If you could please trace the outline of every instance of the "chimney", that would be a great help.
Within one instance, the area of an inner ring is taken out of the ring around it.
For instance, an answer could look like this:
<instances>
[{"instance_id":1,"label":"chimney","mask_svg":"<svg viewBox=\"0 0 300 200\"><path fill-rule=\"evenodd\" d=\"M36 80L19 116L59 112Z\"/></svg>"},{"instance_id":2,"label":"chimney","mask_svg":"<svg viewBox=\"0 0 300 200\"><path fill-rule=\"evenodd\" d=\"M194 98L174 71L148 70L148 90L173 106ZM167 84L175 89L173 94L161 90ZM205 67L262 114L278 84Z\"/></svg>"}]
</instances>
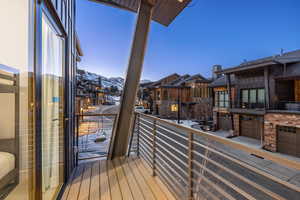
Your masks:
<instances>
[{"instance_id":1,"label":"chimney","mask_svg":"<svg viewBox=\"0 0 300 200\"><path fill-rule=\"evenodd\" d=\"M222 66L220 65L213 65L212 74L212 76L213 80L217 80L216 79L221 77L221 74L217 74L216 72L222 70Z\"/></svg>"}]
</instances>

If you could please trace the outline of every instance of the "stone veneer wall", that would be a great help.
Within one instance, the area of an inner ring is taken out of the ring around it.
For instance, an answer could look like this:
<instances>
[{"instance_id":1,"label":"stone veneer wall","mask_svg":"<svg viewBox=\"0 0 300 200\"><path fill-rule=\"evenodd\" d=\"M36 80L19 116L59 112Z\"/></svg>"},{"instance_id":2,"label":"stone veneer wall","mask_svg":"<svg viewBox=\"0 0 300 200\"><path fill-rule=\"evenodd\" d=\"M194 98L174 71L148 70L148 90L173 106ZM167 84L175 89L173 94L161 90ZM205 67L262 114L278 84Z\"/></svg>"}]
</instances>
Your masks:
<instances>
[{"instance_id":1,"label":"stone veneer wall","mask_svg":"<svg viewBox=\"0 0 300 200\"><path fill-rule=\"evenodd\" d=\"M277 113L268 113L265 115L264 126L264 149L269 150L275 152L277 151L277 134L276 127L277 125L286 126L290 126L300 128L300 115L295 114Z\"/></svg>"},{"instance_id":2,"label":"stone veneer wall","mask_svg":"<svg viewBox=\"0 0 300 200\"><path fill-rule=\"evenodd\" d=\"M235 136L239 136L240 134L240 115L238 114L233 114L233 120L234 132L233 132Z\"/></svg>"}]
</instances>

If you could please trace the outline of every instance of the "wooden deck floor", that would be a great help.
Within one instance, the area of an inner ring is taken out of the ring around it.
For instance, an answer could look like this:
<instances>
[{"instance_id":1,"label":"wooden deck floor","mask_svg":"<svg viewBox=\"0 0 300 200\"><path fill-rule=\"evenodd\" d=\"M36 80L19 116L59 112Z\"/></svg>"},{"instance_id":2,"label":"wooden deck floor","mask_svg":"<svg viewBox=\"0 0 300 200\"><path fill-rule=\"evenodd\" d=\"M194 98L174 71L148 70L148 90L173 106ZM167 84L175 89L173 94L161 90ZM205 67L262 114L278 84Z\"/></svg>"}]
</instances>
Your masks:
<instances>
[{"instance_id":1,"label":"wooden deck floor","mask_svg":"<svg viewBox=\"0 0 300 200\"><path fill-rule=\"evenodd\" d=\"M63 195L62 199L65 200L127 200L176 200L171 193L161 181L158 177L152 177L150 169L141 159L135 158L128 158L126 159L116 159L112 161L108 161L104 160L81 164L77 168L70 180Z\"/></svg>"}]
</instances>

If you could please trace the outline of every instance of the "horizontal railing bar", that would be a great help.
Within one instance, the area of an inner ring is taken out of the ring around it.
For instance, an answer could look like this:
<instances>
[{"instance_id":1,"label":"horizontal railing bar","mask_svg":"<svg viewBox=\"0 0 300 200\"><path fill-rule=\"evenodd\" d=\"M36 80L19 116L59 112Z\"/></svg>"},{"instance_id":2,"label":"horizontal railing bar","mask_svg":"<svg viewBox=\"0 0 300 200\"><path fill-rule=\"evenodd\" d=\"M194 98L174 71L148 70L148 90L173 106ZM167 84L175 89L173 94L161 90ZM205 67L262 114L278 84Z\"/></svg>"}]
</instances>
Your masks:
<instances>
[{"instance_id":1,"label":"horizontal railing bar","mask_svg":"<svg viewBox=\"0 0 300 200\"><path fill-rule=\"evenodd\" d=\"M157 174L161 180L165 182L165 183L168 188L168 189L172 189L169 191L174 191L172 192L176 195L177 199L176 197L177 200L182 199L179 194L176 193L178 193L178 189L173 188L175 187L170 183L170 181L166 176L166 175L159 171L156 172L158 172Z\"/></svg>"},{"instance_id":2,"label":"horizontal railing bar","mask_svg":"<svg viewBox=\"0 0 300 200\"><path fill-rule=\"evenodd\" d=\"M248 199L252 200L256 200L256 198L246 192L230 182L224 179L224 178L217 174L213 172L205 166L201 164L194 160L192 162L202 169L204 170L216 178L224 184L231 188L240 194Z\"/></svg>"},{"instance_id":3,"label":"horizontal railing bar","mask_svg":"<svg viewBox=\"0 0 300 200\"><path fill-rule=\"evenodd\" d=\"M270 174L256 168L237 159L233 157L231 157L225 154L213 149L209 147L199 143L195 141L193 141L193 143L219 155L227 159L244 167L267 178L268 178L278 183L285 185L285 186L291 188L289 189L295 190L298 192L300 192L300 187L296 187L298 186L292 184L288 182L271 175Z\"/></svg>"},{"instance_id":4,"label":"horizontal railing bar","mask_svg":"<svg viewBox=\"0 0 300 200\"><path fill-rule=\"evenodd\" d=\"M151 158L151 153L149 152L153 151L141 141L142 143L141 144L143 145L140 145L141 149L142 147L145 152L146 154L147 152L148 157Z\"/></svg>"},{"instance_id":5,"label":"horizontal railing bar","mask_svg":"<svg viewBox=\"0 0 300 200\"><path fill-rule=\"evenodd\" d=\"M166 127L161 126L158 124L157 123L157 127L166 131L169 133L170 133L177 136L178 137L179 137L187 141L188 139L189 138L182 136L184 135L181 135L178 133L169 129L164 128Z\"/></svg>"},{"instance_id":6,"label":"horizontal railing bar","mask_svg":"<svg viewBox=\"0 0 300 200\"><path fill-rule=\"evenodd\" d=\"M143 140L140 140L141 144L143 144L147 149L149 152L153 152L152 151L151 145L147 142L149 141L147 141L142 137L139 138ZM142 146L143 145L141 145L141 146Z\"/></svg>"},{"instance_id":7,"label":"horizontal railing bar","mask_svg":"<svg viewBox=\"0 0 300 200\"><path fill-rule=\"evenodd\" d=\"M140 147L143 147L147 154L148 152L149 156L150 157L152 151L151 147L147 146L144 142L145 141L140 140L142 141L140 141L141 143Z\"/></svg>"},{"instance_id":8,"label":"horizontal railing bar","mask_svg":"<svg viewBox=\"0 0 300 200\"><path fill-rule=\"evenodd\" d=\"M222 195L231 200L235 200L235 198L231 196L231 195L224 191L224 189L223 189L216 184L211 181L201 174L194 170L192 170L194 174L195 173L198 177L200 177L213 188L216 190ZM200 184L196 182L198 181L197 180L193 179L192 181L196 184Z\"/></svg>"},{"instance_id":9,"label":"horizontal railing bar","mask_svg":"<svg viewBox=\"0 0 300 200\"><path fill-rule=\"evenodd\" d=\"M182 144L175 140L170 137L169 137L163 133L158 131L156 132L160 134L169 140L173 142L178 145L187 150L188 148L186 145Z\"/></svg>"},{"instance_id":10,"label":"horizontal railing bar","mask_svg":"<svg viewBox=\"0 0 300 200\"><path fill-rule=\"evenodd\" d=\"M174 151L176 152L185 158L188 159L188 155L185 154L178 150L179 149L173 148L175 147L171 145L166 142L162 139L158 137L157 136L157 140L163 143Z\"/></svg>"},{"instance_id":11,"label":"horizontal railing bar","mask_svg":"<svg viewBox=\"0 0 300 200\"><path fill-rule=\"evenodd\" d=\"M144 128L142 129L147 132L151 135L152 135L154 134L150 131L153 130L153 127L150 127L141 123L140 124L140 128ZM147 128L149 129L151 130L147 130Z\"/></svg>"},{"instance_id":12,"label":"horizontal railing bar","mask_svg":"<svg viewBox=\"0 0 300 200\"><path fill-rule=\"evenodd\" d=\"M153 168L153 166L150 162L145 156L141 154L141 158L146 162L144 163L148 163L146 164L151 168Z\"/></svg>"},{"instance_id":13,"label":"horizontal railing bar","mask_svg":"<svg viewBox=\"0 0 300 200\"><path fill-rule=\"evenodd\" d=\"M216 195L209 191L206 187L202 185L200 188L200 186L196 189L198 190L202 190L207 194L214 200L220 200ZM202 191L195 191L193 192L197 194L200 192L202 193Z\"/></svg>"},{"instance_id":14,"label":"horizontal railing bar","mask_svg":"<svg viewBox=\"0 0 300 200\"><path fill-rule=\"evenodd\" d=\"M151 150L152 148L151 149L152 145L153 144L149 143L153 141L149 140L151 141L147 140L148 138L143 134L141 134L140 137L143 141L145 141L147 145L148 145Z\"/></svg>"},{"instance_id":15,"label":"horizontal railing bar","mask_svg":"<svg viewBox=\"0 0 300 200\"><path fill-rule=\"evenodd\" d=\"M141 150L142 154L140 154L140 155L150 167L151 169L153 167L152 163L149 161L149 157L148 159L147 157L143 151L144 150Z\"/></svg>"},{"instance_id":16,"label":"horizontal railing bar","mask_svg":"<svg viewBox=\"0 0 300 200\"><path fill-rule=\"evenodd\" d=\"M186 178L187 180L188 176L184 170L179 166L171 160L164 155L160 154L157 154L158 160L162 161L164 163L168 166L169 170L175 172L175 173L176 174L187 184ZM166 162L166 160L167 160L173 164L173 166ZM181 171L182 174L178 173L176 173L177 172L176 169L180 171Z\"/></svg>"},{"instance_id":17,"label":"horizontal railing bar","mask_svg":"<svg viewBox=\"0 0 300 200\"><path fill-rule=\"evenodd\" d=\"M185 131L186 132L191 132L191 133L199 135L212 140L232 147L238 149L245 151L249 153L258 155L267 159L275 162L279 164L285 163L286 166L292 168L299 170L300 170L300 163L295 160L290 159L285 157L279 156L261 149L257 149L240 143L236 141L230 139L215 135L214 134L202 131L196 129L183 126L167 120L161 119L157 117L141 113L137 113L141 116L145 116L151 119L156 120L158 121L156 122L161 122L172 126Z\"/></svg>"},{"instance_id":18,"label":"horizontal railing bar","mask_svg":"<svg viewBox=\"0 0 300 200\"><path fill-rule=\"evenodd\" d=\"M244 177L228 168L227 168L215 161L195 151L193 151L193 153L205 159L214 165L229 173L238 178L246 183L267 194L273 198L280 200L284 200L284 198L280 196L266 188L261 185L259 185L251 180ZM198 161L194 161L192 162L196 162Z\"/></svg>"},{"instance_id":19,"label":"horizontal railing bar","mask_svg":"<svg viewBox=\"0 0 300 200\"><path fill-rule=\"evenodd\" d=\"M2 79L10 81L15 81L16 78L12 75L10 75L0 74L0 79Z\"/></svg>"},{"instance_id":20,"label":"horizontal railing bar","mask_svg":"<svg viewBox=\"0 0 300 200\"><path fill-rule=\"evenodd\" d=\"M159 147L168 153L170 157L171 157L176 160L180 163L185 167L188 168L188 167L187 163L184 162L177 157L168 150L158 143L157 144L158 148ZM162 150L158 149L159 152L163 154L166 154L164 153L160 151Z\"/></svg>"},{"instance_id":21,"label":"horizontal railing bar","mask_svg":"<svg viewBox=\"0 0 300 200\"><path fill-rule=\"evenodd\" d=\"M162 174L164 173L170 177L169 180L171 177L173 183L174 182L175 182L177 186L177 188L181 188L180 189L184 186L173 176L175 175L170 174L170 172L166 169L165 168L161 163L157 163L158 170L159 169L161 169L161 173L159 170L156 171Z\"/></svg>"},{"instance_id":22,"label":"horizontal railing bar","mask_svg":"<svg viewBox=\"0 0 300 200\"><path fill-rule=\"evenodd\" d=\"M140 132L145 133L144 134L145 136L147 132L149 136L150 135L153 135L150 131L146 130L142 127L139 128L143 130L141 131L140 129ZM145 132L143 132L143 131L144 131ZM152 139L151 140L152 142Z\"/></svg>"},{"instance_id":23,"label":"horizontal railing bar","mask_svg":"<svg viewBox=\"0 0 300 200\"><path fill-rule=\"evenodd\" d=\"M157 155L160 159L161 160L168 165L170 165L163 159L165 159L172 163L173 165L174 166L183 173L186 177L187 179L188 175L186 171L185 171L178 165L173 161L163 154L164 153L159 150L156 150L161 154L157 154ZM174 167L172 167L172 168L175 172ZM185 178L183 177L182 177L183 179Z\"/></svg>"},{"instance_id":24,"label":"horizontal railing bar","mask_svg":"<svg viewBox=\"0 0 300 200\"><path fill-rule=\"evenodd\" d=\"M140 118L140 124L142 121L147 123L151 125L153 125L153 122L151 121L149 121L143 118Z\"/></svg>"},{"instance_id":25,"label":"horizontal railing bar","mask_svg":"<svg viewBox=\"0 0 300 200\"><path fill-rule=\"evenodd\" d=\"M213 187L210 185L204 180L201 181L202 183L197 182L196 180L192 179L193 185L197 185L197 187L195 193L198 194L199 192L203 192L200 190L203 190L208 193L208 191L211 195L210 196L215 200L219 200L224 199L222 193L221 193L216 190L216 192L214 191L210 191L210 187ZM201 195L200 198L202 200L203 198ZM205 182L205 186L204 184ZM212 197L213 196L215 197Z\"/></svg>"},{"instance_id":26,"label":"horizontal railing bar","mask_svg":"<svg viewBox=\"0 0 300 200\"><path fill-rule=\"evenodd\" d=\"M76 116L79 117L94 116L116 116L119 114L113 113L95 113L85 114L81 114L77 113Z\"/></svg>"},{"instance_id":27,"label":"horizontal railing bar","mask_svg":"<svg viewBox=\"0 0 300 200\"><path fill-rule=\"evenodd\" d=\"M147 138L147 141L151 142L151 145L149 146L152 146L153 138L152 138L144 132L142 131L140 131L140 135L142 135L146 140Z\"/></svg>"},{"instance_id":28,"label":"horizontal railing bar","mask_svg":"<svg viewBox=\"0 0 300 200\"><path fill-rule=\"evenodd\" d=\"M10 85L0 84L0 93L17 93L18 89L18 87L13 85Z\"/></svg>"}]
</instances>

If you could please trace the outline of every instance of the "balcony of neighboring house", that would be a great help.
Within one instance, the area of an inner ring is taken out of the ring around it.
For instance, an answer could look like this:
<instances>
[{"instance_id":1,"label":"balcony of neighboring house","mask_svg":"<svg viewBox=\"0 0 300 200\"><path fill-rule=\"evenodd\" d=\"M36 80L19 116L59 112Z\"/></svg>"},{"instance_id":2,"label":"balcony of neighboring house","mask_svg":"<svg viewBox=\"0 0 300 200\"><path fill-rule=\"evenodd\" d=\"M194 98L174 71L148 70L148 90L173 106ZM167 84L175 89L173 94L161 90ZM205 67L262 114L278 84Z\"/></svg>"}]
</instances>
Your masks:
<instances>
[{"instance_id":1,"label":"balcony of neighboring house","mask_svg":"<svg viewBox=\"0 0 300 200\"><path fill-rule=\"evenodd\" d=\"M275 83L275 99L273 100L273 104L270 109L273 112L278 112L289 113L300 114L300 79L293 79L289 80L276 80Z\"/></svg>"},{"instance_id":2,"label":"balcony of neighboring house","mask_svg":"<svg viewBox=\"0 0 300 200\"><path fill-rule=\"evenodd\" d=\"M111 199L115 200L124 199L176 199L180 200L189 199L281 199L297 200L300 194L300 182L297 178L300 168L300 160L292 159L246 145L202 131L190 128L146 114L135 113L134 128L129 142L127 155L112 160L106 159L106 155L99 159L81 161L69 180L64 193L62 199ZM108 116L98 114L83 117L103 118Z\"/></svg>"},{"instance_id":3,"label":"balcony of neighboring house","mask_svg":"<svg viewBox=\"0 0 300 200\"><path fill-rule=\"evenodd\" d=\"M266 112L266 98L265 89L263 88L252 88L250 89L241 89L239 92L239 99L232 103L232 108L228 109L233 113L246 114L260 115L264 115Z\"/></svg>"}]
</instances>

